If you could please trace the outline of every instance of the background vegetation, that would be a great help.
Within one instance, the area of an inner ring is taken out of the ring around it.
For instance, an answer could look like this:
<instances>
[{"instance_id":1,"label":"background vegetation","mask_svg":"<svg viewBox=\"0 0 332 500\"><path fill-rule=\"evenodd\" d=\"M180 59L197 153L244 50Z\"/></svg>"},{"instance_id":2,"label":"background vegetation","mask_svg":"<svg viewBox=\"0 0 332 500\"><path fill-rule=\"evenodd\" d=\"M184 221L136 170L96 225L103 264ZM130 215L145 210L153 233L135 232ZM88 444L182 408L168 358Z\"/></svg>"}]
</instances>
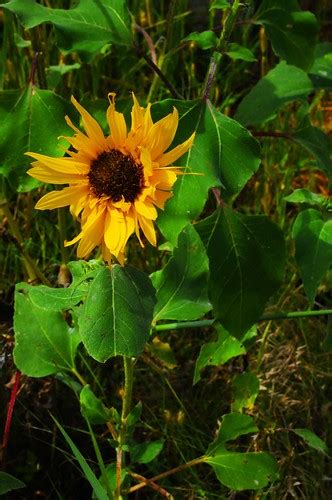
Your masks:
<instances>
[{"instance_id":1,"label":"background vegetation","mask_svg":"<svg viewBox=\"0 0 332 500\"><path fill-rule=\"evenodd\" d=\"M328 217L329 177L332 171L330 136L332 132L332 11L328 1L244 1L234 22L230 36L221 39L229 2L129 0L122 14L125 28L95 9L94 0L80 1L81 15L103 26L97 34L66 16L76 3L69 0L13 0L1 3L0 136L2 198L0 207L1 393L1 429L5 429L10 395L19 387L9 435L5 430L2 452L3 469L27 484L26 488L10 493L8 498L89 499L92 491L52 417L62 424L93 469L97 470L93 441L80 410L79 397L73 398L73 385L61 373L43 378L23 377L18 381L13 360L13 302L15 282L26 281L62 286L69 285L68 262L75 260L75 248L63 248L63 240L74 234L75 224L66 210L35 212L34 205L46 188L25 175L30 160L22 155L27 149L57 156L65 146L57 137L69 133L63 117L67 113L78 123L68 100L74 94L106 128L105 113L108 92L116 91L119 108L129 114L129 92L133 90L142 103L176 98L185 102L203 98L206 91L217 110L247 127L260 143L262 161L243 189L225 201L241 215L265 214L283 230L286 243L287 263L282 285L270 300L264 313L271 319L257 322L257 335L246 343L247 353L203 362L199 376L195 364L203 344L217 340L213 327L160 331L137 360L134 399L144 405L135 433L136 442L157 441L165 445L155 461L139 464L135 472L149 478L204 454L215 433L222 415L238 409L254 417L260 431L253 438L241 437L237 449L245 451L269 450L278 460L279 478L262 491L232 492L218 481L212 468L204 464L171 475L160 481L160 491L145 488L136 492L137 498L160 498L164 490L176 498L201 499L226 498L329 498L331 475L326 445L331 447L331 372L332 326L325 316L276 320L279 311L331 310L330 281L331 249L326 249L320 257L324 269L310 281L294 252L311 246L309 236L297 237L293 225L302 208L317 207ZM117 357L100 366L78 347L77 370L108 406L120 408L123 390L122 365ZM129 247L129 261L149 274L161 268L169 259L168 247L142 249L132 240ZM95 435L103 455L111 462L115 458L104 426L95 426ZM211 188L201 218L211 215L219 193ZM242 385L238 382L249 371L259 380L259 388ZM284 199L297 189L303 189L322 197ZM291 429L306 429L315 433L324 443L307 434L304 439ZM207 75L211 75L211 56L218 67L210 86ZM281 12L269 15L269 8L277 3ZM241 155L231 158L236 169ZM163 108L154 107L156 117Z\"/></svg>"}]
</instances>

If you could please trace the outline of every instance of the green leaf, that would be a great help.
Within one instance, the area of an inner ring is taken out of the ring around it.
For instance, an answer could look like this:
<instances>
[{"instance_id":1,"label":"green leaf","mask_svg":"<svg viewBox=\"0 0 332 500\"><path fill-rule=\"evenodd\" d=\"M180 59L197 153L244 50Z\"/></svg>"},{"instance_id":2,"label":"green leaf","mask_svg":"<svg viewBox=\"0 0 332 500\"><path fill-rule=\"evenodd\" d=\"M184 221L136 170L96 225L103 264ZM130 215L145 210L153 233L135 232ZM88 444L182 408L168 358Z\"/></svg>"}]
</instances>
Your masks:
<instances>
[{"instance_id":1,"label":"green leaf","mask_svg":"<svg viewBox=\"0 0 332 500\"><path fill-rule=\"evenodd\" d=\"M323 215L318 211L314 209L308 209L299 213L294 223L292 232L295 243L295 257L298 264L306 293L310 303L312 304L316 295L316 291L324 275L332 263L332 219L325 219Z\"/></svg>"},{"instance_id":2,"label":"green leaf","mask_svg":"<svg viewBox=\"0 0 332 500\"><path fill-rule=\"evenodd\" d=\"M219 366L224 364L232 358L245 353L246 351L244 347L240 341L229 334L222 326L217 324L216 328L218 335L216 342L211 342L204 344L201 348L200 353L196 361L193 384L196 384L201 378L200 374L203 368L207 366Z\"/></svg>"},{"instance_id":3,"label":"green leaf","mask_svg":"<svg viewBox=\"0 0 332 500\"><path fill-rule=\"evenodd\" d=\"M296 0L268 0L264 0L259 9L256 19L257 22L264 25L267 35L271 42L274 52L288 63L299 67L307 71L313 63L315 44L316 44L319 25L314 14L308 11L301 11Z\"/></svg>"},{"instance_id":4,"label":"green leaf","mask_svg":"<svg viewBox=\"0 0 332 500\"><path fill-rule=\"evenodd\" d=\"M230 334L238 338L242 336L260 317L267 301L281 283L283 276L285 257L285 248L283 234L279 227L265 216L242 215L227 208L219 208L209 217L195 225L197 230L206 246L210 264L210 278L209 282L210 296L214 310L214 317L220 321Z\"/></svg>"},{"instance_id":5,"label":"green leaf","mask_svg":"<svg viewBox=\"0 0 332 500\"><path fill-rule=\"evenodd\" d=\"M166 203L164 212L159 215L157 222L164 236L175 246L178 234L190 221L199 216L204 207L208 194L209 188L217 186L223 186L222 197L227 198L239 193L258 168L260 161L259 155L260 151L259 145L249 132L235 121L227 117L215 109L210 102L200 101L185 102L172 100L164 100L153 106L154 116L159 117L171 112L174 105L179 110L180 116L178 132L176 136L175 144L182 142L195 130L196 136L194 144L190 151L176 164L187 167L183 170L189 175L180 175L173 189L174 196ZM191 175L193 171L202 175Z\"/></svg>"},{"instance_id":6,"label":"green leaf","mask_svg":"<svg viewBox=\"0 0 332 500\"><path fill-rule=\"evenodd\" d=\"M316 46L315 53L315 58L314 63L310 70L310 77L314 84L315 88L332 89L332 42L324 42Z\"/></svg>"},{"instance_id":7,"label":"green leaf","mask_svg":"<svg viewBox=\"0 0 332 500\"><path fill-rule=\"evenodd\" d=\"M22 283L16 284L15 295L15 304L14 323L15 339L14 358L16 366L25 374L32 377L41 377L59 372L65 370L71 371L74 367L74 359L77 347L80 342L78 334L74 329L69 327L60 312L50 311L35 305L30 298L30 292L33 287Z\"/></svg>"},{"instance_id":8,"label":"green leaf","mask_svg":"<svg viewBox=\"0 0 332 500\"><path fill-rule=\"evenodd\" d=\"M57 39L57 45L64 54L75 52L79 53L84 60L88 62L103 49L106 44L112 43L123 45L130 45L132 41L132 36L130 27L131 23L125 0L99 0L92 4L90 0L80 0L73 9L52 9L39 4L34 0L13 0L1 6L16 14L23 26L28 29L32 28L44 22L49 22L54 25Z\"/></svg>"},{"instance_id":9,"label":"green leaf","mask_svg":"<svg viewBox=\"0 0 332 500\"><path fill-rule=\"evenodd\" d=\"M88 384L82 388L80 395L80 399L81 413L92 425L103 424L110 420L110 415L107 409L100 400L95 395Z\"/></svg>"},{"instance_id":10,"label":"green leaf","mask_svg":"<svg viewBox=\"0 0 332 500\"><path fill-rule=\"evenodd\" d=\"M164 444L164 440L159 440L148 442L131 444L130 449L131 461L134 463L139 463L146 464L150 462L155 459L162 449Z\"/></svg>"},{"instance_id":11,"label":"green leaf","mask_svg":"<svg viewBox=\"0 0 332 500\"><path fill-rule=\"evenodd\" d=\"M81 68L81 64L77 63L73 63L75 64L62 64L50 66L47 70L47 82L48 88L54 88L61 82L62 76L73 71Z\"/></svg>"},{"instance_id":12,"label":"green leaf","mask_svg":"<svg viewBox=\"0 0 332 500\"><path fill-rule=\"evenodd\" d=\"M22 488L26 487L26 484L6 472L0 471L0 495L3 495L11 491Z\"/></svg>"},{"instance_id":13,"label":"green leaf","mask_svg":"<svg viewBox=\"0 0 332 500\"><path fill-rule=\"evenodd\" d=\"M58 421L52 416L52 418L69 446L72 452L79 464L83 472L85 477L89 482L93 489L95 495L98 500L109 500L106 492L92 470L88 464L80 451L67 433Z\"/></svg>"},{"instance_id":14,"label":"green leaf","mask_svg":"<svg viewBox=\"0 0 332 500\"><path fill-rule=\"evenodd\" d=\"M297 189L291 193L291 194L284 198L284 200L290 203L296 203L305 204L313 206L317 206L328 210L331 205L331 200L320 194L314 193L306 189L302 188L301 189Z\"/></svg>"},{"instance_id":15,"label":"green leaf","mask_svg":"<svg viewBox=\"0 0 332 500\"><path fill-rule=\"evenodd\" d=\"M152 282L156 290L157 301L154 312L154 322L164 319L187 320L194 320L199 318L212 308L208 298L207 286L209 269L208 260L204 246L200 238L192 225L188 225L179 235L177 247L175 248L172 256L162 270L156 272L151 275Z\"/></svg>"},{"instance_id":16,"label":"green leaf","mask_svg":"<svg viewBox=\"0 0 332 500\"><path fill-rule=\"evenodd\" d=\"M21 48L30 47L31 45L31 40L27 40L25 39L16 32L14 32L14 41L16 46Z\"/></svg>"},{"instance_id":17,"label":"green leaf","mask_svg":"<svg viewBox=\"0 0 332 500\"><path fill-rule=\"evenodd\" d=\"M310 123L307 123L293 134L292 135L292 139L308 151L316 160L318 168L322 169L326 172L330 179L332 179L332 142L329 136L319 129L310 125Z\"/></svg>"},{"instance_id":18,"label":"green leaf","mask_svg":"<svg viewBox=\"0 0 332 500\"><path fill-rule=\"evenodd\" d=\"M70 286L66 288L52 288L47 286L41 285L33 287L29 290L29 297L32 303L39 307L50 310L57 311L63 311L72 308L80 302L86 297L88 291L89 283L103 266L101 262L97 261L92 261L88 262L84 261L75 261L67 263L67 265L72 275L72 282Z\"/></svg>"},{"instance_id":19,"label":"green leaf","mask_svg":"<svg viewBox=\"0 0 332 500\"><path fill-rule=\"evenodd\" d=\"M72 112L68 107L68 103L51 91L39 89L30 84L23 92L15 90L0 91L0 134L2 139L0 145L0 154L1 158L0 175L7 177L13 188L22 191L29 191L39 185L40 182L26 175L27 168L33 160L23 153L30 151L56 156L63 156L69 144L64 140L54 140L60 136L67 135L69 129L64 119L65 115Z\"/></svg>"},{"instance_id":20,"label":"green leaf","mask_svg":"<svg viewBox=\"0 0 332 500\"><path fill-rule=\"evenodd\" d=\"M228 45L228 49L226 53L229 57L235 60L243 60L248 62L252 62L257 60L252 51L247 48L240 45L236 43L232 43Z\"/></svg>"},{"instance_id":21,"label":"green leaf","mask_svg":"<svg viewBox=\"0 0 332 500\"><path fill-rule=\"evenodd\" d=\"M271 481L276 479L278 472L277 465L275 459L267 453L262 452L254 453L253 452L243 453L228 451L226 447L227 442L235 439L240 436L258 431L251 417L237 413L224 415L216 440L209 447L205 461L212 466L220 482L232 490L239 491L247 489L252 489L254 490L264 488Z\"/></svg>"},{"instance_id":22,"label":"green leaf","mask_svg":"<svg viewBox=\"0 0 332 500\"><path fill-rule=\"evenodd\" d=\"M256 399L259 392L259 381L257 377L254 373L250 372L245 372L234 376L232 383L233 395L233 402L231 408L233 412L242 412L243 408L253 409L254 404Z\"/></svg>"},{"instance_id":23,"label":"green leaf","mask_svg":"<svg viewBox=\"0 0 332 500\"><path fill-rule=\"evenodd\" d=\"M142 272L130 266L122 267L118 265L114 265L111 270L105 268L99 271L89 288L88 295L79 318L79 327L82 340L89 354L98 361L103 362L115 355L137 356L142 352L149 335L155 301L155 293L149 278Z\"/></svg>"},{"instance_id":24,"label":"green leaf","mask_svg":"<svg viewBox=\"0 0 332 500\"><path fill-rule=\"evenodd\" d=\"M240 103L235 115L235 119L245 126L259 124L274 117L277 111L286 103L299 99L305 99L309 93L313 91L313 86L311 81L305 72L297 67L288 65L283 61L274 68L253 87Z\"/></svg>"},{"instance_id":25,"label":"green leaf","mask_svg":"<svg viewBox=\"0 0 332 500\"><path fill-rule=\"evenodd\" d=\"M218 38L214 32L210 30L199 33L197 32L193 32L183 39L182 42L189 41L194 41L200 48L204 50L209 49L216 46L218 42Z\"/></svg>"},{"instance_id":26,"label":"green leaf","mask_svg":"<svg viewBox=\"0 0 332 500\"><path fill-rule=\"evenodd\" d=\"M210 10L217 9L222 10L226 9L230 7L229 1L227 0L213 0L213 1L209 9Z\"/></svg>"},{"instance_id":27,"label":"green leaf","mask_svg":"<svg viewBox=\"0 0 332 500\"><path fill-rule=\"evenodd\" d=\"M295 428L297 429L292 429L293 432L304 439L307 444L311 447L319 451L326 453L328 452L328 448L325 442L320 439L316 434L309 430L304 428L305 429Z\"/></svg>"}]
</instances>

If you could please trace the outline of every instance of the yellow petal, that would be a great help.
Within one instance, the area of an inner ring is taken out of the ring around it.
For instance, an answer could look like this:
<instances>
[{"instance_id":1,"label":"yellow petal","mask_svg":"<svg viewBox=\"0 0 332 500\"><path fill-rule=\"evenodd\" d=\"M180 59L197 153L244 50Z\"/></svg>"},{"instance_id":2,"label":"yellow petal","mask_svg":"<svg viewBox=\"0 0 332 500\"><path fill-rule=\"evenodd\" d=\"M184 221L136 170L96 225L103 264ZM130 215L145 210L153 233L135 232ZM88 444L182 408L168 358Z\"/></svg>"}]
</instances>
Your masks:
<instances>
[{"instance_id":1,"label":"yellow petal","mask_svg":"<svg viewBox=\"0 0 332 500\"><path fill-rule=\"evenodd\" d=\"M112 254L119 258L119 254L124 252L125 247L129 237L134 231L135 227L134 220L130 217L125 216L122 212L114 209L108 209L105 224L105 229L104 240L107 247Z\"/></svg>"},{"instance_id":2,"label":"yellow petal","mask_svg":"<svg viewBox=\"0 0 332 500\"><path fill-rule=\"evenodd\" d=\"M158 189L169 191L172 187L176 181L177 175L173 170L155 170L149 180L149 182L153 185L158 187Z\"/></svg>"},{"instance_id":3,"label":"yellow petal","mask_svg":"<svg viewBox=\"0 0 332 500\"><path fill-rule=\"evenodd\" d=\"M168 191L166 191L156 190L154 197L154 203L158 208L163 209L166 201L173 196L173 193Z\"/></svg>"},{"instance_id":4,"label":"yellow petal","mask_svg":"<svg viewBox=\"0 0 332 500\"><path fill-rule=\"evenodd\" d=\"M136 199L135 204L135 208L138 213L139 214L149 219L154 220L157 218L158 214L156 208L151 204L146 202L142 202Z\"/></svg>"},{"instance_id":5,"label":"yellow petal","mask_svg":"<svg viewBox=\"0 0 332 500\"><path fill-rule=\"evenodd\" d=\"M87 184L88 182L86 177L78 174L62 173L56 171L43 166L34 167L27 171L29 175L43 182L57 184Z\"/></svg>"},{"instance_id":6,"label":"yellow petal","mask_svg":"<svg viewBox=\"0 0 332 500\"><path fill-rule=\"evenodd\" d=\"M80 258L84 258L88 256L93 250L97 246L101 243L103 236L105 223L105 219L106 205L102 206L99 206L92 210L90 215L87 219L85 224L82 227L82 232L83 234L81 240L77 249L77 256Z\"/></svg>"},{"instance_id":7,"label":"yellow petal","mask_svg":"<svg viewBox=\"0 0 332 500\"><path fill-rule=\"evenodd\" d=\"M144 145L150 149L151 155L152 160L159 157L165 150L169 148L174 138L178 125L178 113L176 109L177 108L173 108L173 112L157 122L151 127L144 141Z\"/></svg>"},{"instance_id":8,"label":"yellow petal","mask_svg":"<svg viewBox=\"0 0 332 500\"><path fill-rule=\"evenodd\" d=\"M72 245L76 243L82 238L83 234L82 230L78 235L71 240L70 241L66 241L64 242L64 246L67 247Z\"/></svg>"},{"instance_id":9,"label":"yellow petal","mask_svg":"<svg viewBox=\"0 0 332 500\"><path fill-rule=\"evenodd\" d=\"M145 177L149 177L153 172L153 167L151 159L150 151L149 150L145 148L141 148L140 155L140 160L142 164L144 169L144 173Z\"/></svg>"},{"instance_id":10,"label":"yellow petal","mask_svg":"<svg viewBox=\"0 0 332 500\"><path fill-rule=\"evenodd\" d=\"M123 147L125 141L127 136L127 128L123 113L116 112L115 107L115 93L110 93L109 95L110 99L111 97L110 104L107 111L107 118L109 126L111 133L112 140L114 141L115 147Z\"/></svg>"},{"instance_id":11,"label":"yellow petal","mask_svg":"<svg viewBox=\"0 0 332 500\"><path fill-rule=\"evenodd\" d=\"M153 125L153 122L151 116L151 105L150 102L147 106L147 107L144 114L143 127L143 135L146 136Z\"/></svg>"},{"instance_id":12,"label":"yellow petal","mask_svg":"<svg viewBox=\"0 0 332 500\"><path fill-rule=\"evenodd\" d=\"M193 133L190 138L170 151L166 153L161 155L157 158L155 160L159 165L161 167L170 165L188 151L192 145L195 137L195 133Z\"/></svg>"},{"instance_id":13,"label":"yellow petal","mask_svg":"<svg viewBox=\"0 0 332 500\"><path fill-rule=\"evenodd\" d=\"M151 220L144 218L146 217L139 216L139 224L145 236L150 243L151 245L156 246L156 235L153 222Z\"/></svg>"},{"instance_id":14,"label":"yellow petal","mask_svg":"<svg viewBox=\"0 0 332 500\"><path fill-rule=\"evenodd\" d=\"M139 128L143 126L144 116L144 108L141 107L138 102L134 94L135 93L132 93L133 103L133 105L131 113L131 131L135 131Z\"/></svg>"},{"instance_id":15,"label":"yellow petal","mask_svg":"<svg viewBox=\"0 0 332 500\"><path fill-rule=\"evenodd\" d=\"M53 209L67 206L72 205L75 200L82 197L83 193L86 195L88 192L88 186L74 186L72 187L67 187L60 191L55 191L48 193L41 198L36 204L35 208L41 210L49 209Z\"/></svg>"},{"instance_id":16,"label":"yellow petal","mask_svg":"<svg viewBox=\"0 0 332 500\"><path fill-rule=\"evenodd\" d=\"M90 138L103 149L105 146L105 139L104 134L100 126L96 120L80 105L76 99L72 95L71 101L81 115L84 128Z\"/></svg>"},{"instance_id":17,"label":"yellow petal","mask_svg":"<svg viewBox=\"0 0 332 500\"><path fill-rule=\"evenodd\" d=\"M31 157L37 160L41 163L49 168L58 172L66 173L86 174L89 170L89 165L85 163L79 162L75 159L71 158L56 158L31 152L27 152L26 155Z\"/></svg>"}]
</instances>

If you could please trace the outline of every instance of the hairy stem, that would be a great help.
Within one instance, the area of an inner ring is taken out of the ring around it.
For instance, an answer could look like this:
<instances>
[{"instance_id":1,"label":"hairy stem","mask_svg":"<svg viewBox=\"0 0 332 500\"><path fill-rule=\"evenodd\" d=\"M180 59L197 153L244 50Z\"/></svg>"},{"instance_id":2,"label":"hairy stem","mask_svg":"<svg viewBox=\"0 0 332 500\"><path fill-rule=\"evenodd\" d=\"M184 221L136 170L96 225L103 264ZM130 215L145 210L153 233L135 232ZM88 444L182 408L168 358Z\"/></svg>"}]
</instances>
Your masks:
<instances>
[{"instance_id":1,"label":"hairy stem","mask_svg":"<svg viewBox=\"0 0 332 500\"><path fill-rule=\"evenodd\" d=\"M129 357L123 356L124 367L125 383L121 416L121 426L118 438L118 444L116 460L116 488L114 498L117 500L121 499L121 475L123 463L123 445L125 444L127 431L127 418L129 414L131 409L132 399L132 393L134 377L134 364L133 359Z\"/></svg>"},{"instance_id":2,"label":"hairy stem","mask_svg":"<svg viewBox=\"0 0 332 500\"><path fill-rule=\"evenodd\" d=\"M228 42L235 25L239 9L241 6L240 0L234 0L233 4L229 11L223 24L223 28L220 35L217 45L213 53L211 58L210 63L205 82L203 93L203 99L208 100L210 95L213 82L215 78L216 72L219 64L222 57L222 53L225 52Z\"/></svg>"}]
</instances>

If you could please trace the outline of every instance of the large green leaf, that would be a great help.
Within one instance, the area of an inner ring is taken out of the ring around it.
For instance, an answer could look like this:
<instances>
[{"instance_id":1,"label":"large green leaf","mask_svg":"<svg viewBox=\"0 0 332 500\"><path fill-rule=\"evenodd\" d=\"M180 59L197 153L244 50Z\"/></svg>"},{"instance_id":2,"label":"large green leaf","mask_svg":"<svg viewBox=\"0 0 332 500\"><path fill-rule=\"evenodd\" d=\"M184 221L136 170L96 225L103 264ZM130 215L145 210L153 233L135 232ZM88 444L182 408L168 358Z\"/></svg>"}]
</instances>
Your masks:
<instances>
[{"instance_id":1,"label":"large green leaf","mask_svg":"<svg viewBox=\"0 0 332 500\"><path fill-rule=\"evenodd\" d=\"M65 115L72 112L67 102L49 90L41 90L30 84L23 92L16 90L8 90L0 92L0 133L1 137L0 148L1 163L0 168L0 175L7 177L14 188L20 191L29 191L41 183L26 175L26 170L32 159L23 154L29 151L40 152L48 155L63 156L68 143L63 140L58 141L57 138L62 135L67 135L69 129L64 119Z\"/></svg>"},{"instance_id":2,"label":"large green leaf","mask_svg":"<svg viewBox=\"0 0 332 500\"><path fill-rule=\"evenodd\" d=\"M256 17L257 22L264 25L267 35L271 42L275 53L290 64L297 66L305 70L309 69L313 62L315 45L319 26L316 18L313 13L306 11L301 11L296 0L263 0Z\"/></svg>"},{"instance_id":3,"label":"large green leaf","mask_svg":"<svg viewBox=\"0 0 332 500\"><path fill-rule=\"evenodd\" d=\"M299 213L293 225L293 236L295 243L295 255L300 271L306 293L310 302L313 303L317 289L324 275L332 264L332 219L326 217L320 211L313 209L308 209Z\"/></svg>"},{"instance_id":4,"label":"large green leaf","mask_svg":"<svg viewBox=\"0 0 332 500\"><path fill-rule=\"evenodd\" d=\"M152 274L151 278L156 290L157 301L154 313L154 322L162 319L191 320L200 318L203 314L211 309L211 305L208 298L208 293L207 289L209 266L208 260L204 246L200 238L192 225L188 225L179 236L177 246L174 250L173 254L166 265L163 269Z\"/></svg>"},{"instance_id":5,"label":"large green leaf","mask_svg":"<svg viewBox=\"0 0 332 500\"><path fill-rule=\"evenodd\" d=\"M262 452L241 452L228 451L226 446L227 442L236 439L237 437L259 431L254 424L252 418L246 415L235 413L231 413L224 416L217 436L213 443L210 444L205 461L212 466L220 482L232 490L239 491L247 489L262 489L271 481L276 480L278 473L278 468L275 460L270 454Z\"/></svg>"},{"instance_id":6,"label":"large green leaf","mask_svg":"<svg viewBox=\"0 0 332 500\"><path fill-rule=\"evenodd\" d=\"M29 295L32 287L23 283L16 284L15 297L15 308L14 321L15 339L14 358L16 366L26 375L34 377L41 377L59 372L65 370L72 370L74 367L74 360L76 349L80 341L78 334L73 328L70 328L60 312L53 311L42 308L32 302Z\"/></svg>"},{"instance_id":7,"label":"large green leaf","mask_svg":"<svg viewBox=\"0 0 332 500\"><path fill-rule=\"evenodd\" d=\"M210 278L209 282L210 296L214 310L214 317L220 320L230 334L240 338L260 317L267 301L280 284L283 276L285 257L284 239L281 230L265 216L248 216L237 213L228 208L219 208L209 217L200 222L195 226L206 246L210 264Z\"/></svg>"},{"instance_id":8,"label":"large green leaf","mask_svg":"<svg viewBox=\"0 0 332 500\"><path fill-rule=\"evenodd\" d=\"M315 53L315 58L314 63L310 70L310 76L316 88L332 89L332 42L324 42L316 46Z\"/></svg>"},{"instance_id":9,"label":"large green leaf","mask_svg":"<svg viewBox=\"0 0 332 500\"><path fill-rule=\"evenodd\" d=\"M1 6L16 14L24 27L28 29L45 22L51 22L55 27L58 47L65 53L77 52L87 61L100 52L106 44L111 43L128 45L132 42L131 23L125 0L80 0L73 9L53 9L42 5L33 0L12 0L6 4Z\"/></svg>"},{"instance_id":10,"label":"large green leaf","mask_svg":"<svg viewBox=\"0 0 332 500\"><path fill-rule=\"evenodd\" d=\"M191 33L182 40L182 42L189 41L194 41L200 48L204 50L209 49L216 46L218 42L218 38L214 32L210 30L202 32L193 32Z\"/></svg>"},{"instance_id":11,"label":"large green leaf","mask_svg":"<svg viewBox=\"0 0 332 500\"><path fill-rule=\"evenodd\" d=\"M6 472L0 471L0 495L3 495L11 491L18 489L23 488L27 485L18 479L7 473Z\"/></svg>"},{"instance_id":12,"label":"large green leaf","mask_svg":"<svg viewBox=\"0 0 332 500\"><path fill-rule=\"evenodd\" d=\"M229 360L234 357L244 354L246 350L242 343L237 339L229 334L222 326L217 324L216 328L218 336L217 340L213 342L208 342L201 347L200 353L196 361L193 383L196 384L201 378L201 371L207 366L219 366L224 364Z\"/></svg>"},{"instance_id":13,"label":"large green leaf","mask_svg":"<svg viewBox=\"0 0 332 500\"><path fill-rule=\"evenodd\" d=\"M240 103L235 115L235 119L245 126L259 124L269 119L273 118L282 105L288 102L306 98L309 93L313 91L313 86L311 81L307 74L302 70L294 66L287 65L285 62L281 62L256 84L244 98Z\"/></svg>"},{"instance_id":14,"label":"large green leaf","mask_svg":"<svg viewBox=\"0 0 332 500\"><path fill-rule=\"evenodd\" d=\"M157 119L170 112L174 105L179 111L180 115L179 128L176 137L175 144L185 141L192 132L196 130L196 136L194 144L188 154L178 161L177 165L185 166L185 171L188 175L180 175L174 187L174 195L167 203L164 212L158 217L157 222L164 236L175 245L178 235L186 225L200 214L205 204L210 187L222 186L222 197L227 198L240 192L247 182L258 168L260 161L259 157L260 151L259 145L249 132L235 121L224 115L215 109L210 102L200 101L185 102L172 100L164 100L153 106L153 114ZM192 171L201 175L191 175Z\"/></svg>"},{"instance_id":15,"label":"large green leaf","mask_svg":"<svg viewBox=\"0 0 332 500\"><path fill-rule=\"evenodd\" d=\"M79 318L79 326L82 340L89 354L98 361L103 362L115 355L136 356L141 353L148 338L152 320L153 310L155 303L155 292L150 280L144 273L130 266L122 267L118 265L114 265L111 270L104 268L99 272L89 287L88 295Z\"/></svg>"}]
</instances>

